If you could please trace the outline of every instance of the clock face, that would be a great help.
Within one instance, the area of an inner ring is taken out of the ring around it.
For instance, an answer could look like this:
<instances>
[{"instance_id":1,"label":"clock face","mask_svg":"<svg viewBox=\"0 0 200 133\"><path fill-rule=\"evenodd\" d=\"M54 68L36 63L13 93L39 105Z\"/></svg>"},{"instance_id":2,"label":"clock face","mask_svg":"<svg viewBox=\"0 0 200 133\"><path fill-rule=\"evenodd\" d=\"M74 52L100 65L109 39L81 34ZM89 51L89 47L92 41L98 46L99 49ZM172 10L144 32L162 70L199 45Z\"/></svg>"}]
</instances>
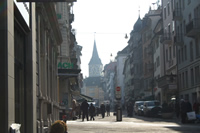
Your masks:
<instances>
[{"instance_id":1,"label":"clock face","mask_svg":"<svg viewBox=\"0 0 200 133\"><path fill-rule=\"evenodd\" d=\"M94 66L90 66L89 71L90 75L93 76L91 75L95 76L99 76L99 67L96 65L92 65Z\"/></svg>"}]
</instances>

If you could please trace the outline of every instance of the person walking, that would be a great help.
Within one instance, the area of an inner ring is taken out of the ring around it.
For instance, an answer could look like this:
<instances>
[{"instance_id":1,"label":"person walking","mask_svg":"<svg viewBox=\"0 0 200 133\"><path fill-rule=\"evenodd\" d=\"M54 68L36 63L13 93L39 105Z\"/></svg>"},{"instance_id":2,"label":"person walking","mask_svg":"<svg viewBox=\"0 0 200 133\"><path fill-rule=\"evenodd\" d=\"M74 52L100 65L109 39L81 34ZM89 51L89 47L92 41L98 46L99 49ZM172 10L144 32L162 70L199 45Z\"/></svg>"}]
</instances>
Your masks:
<instances>
[{"instance_id":1,"label":"person walking","mask_svg":"<svg viewBox=\"0 0 200 133\"><path fill-rule=\"evenodd\" d=\"M54 122L50 127L50 133L67 133L67 126L65 122L61 120L58 120Z\"/></svg>"},{"instance_id":2,"label":"person walking","mask_svg":"<svg viewBox=\"0 0 200 133\"><path fill-rule=\"evenodd\" d=\"M105 116L105 105L102 103L100 107L101 113L102 114L102 118L106 117Z\"/></svg>"},{"instance_id":3,"label":"person walking","mask_svg":"<svg viewBox=\"0 0 200 133\"><path fill-rule=\"evenodd\" d=\"M186 116L187 118L186 112L187 108L186 110L186 104L184 99L181 99L180 110L181 108L181 121L183 124L186 123Z\"/></svg>"},{"instance_id":4,"label":"person walking","mask_svg":"<svg viewBox=\"0 0 200 133\"><path fill-rule=\"evenodd\" d=\"M107 116L110 116L110 105L108 104L107 103L106 108Z\"/></svg>"},{"instance_id":5,"label":"person walking","mask_svg":"<svg viewBox=\"0 0 200 133\"><path fill-rule=\"evenodd\" d=\"M86 116L88 122L89 119L88 118L88 111L89 103L88 105L87 100L84 100L81 105L82 115L82 120L83 122Z\"/></svg>"},{"instance_id":6,"label":"person walking","mask_svg":"<svg viewBox=\"0 0 200 133\"><path fill-rule=\"evenodd\" d=\"M180 105L178 101L176 101L175 106L176 117L179 118L180 110Z\"/></svg>"},{"instance_id":7,"label":"person walking","mask_svg":"<svg viewBox=\"0 0 200 133\"><path fill-rule=\"evenodd\" d=\"M93 120L91 119L96 120L94 118L95 112L95 108L93 104L91 103L89 108L90 120Z\"/></svg>"},{"instance_id":8,"label":"person walking","mask_svg":"<svg viewBox=\"0 0 200 133\"><path fill-rule=\"evenodd\" d=\"M199 111L200 105L196 100L193 105L193 109L197 115L198 113L199 115Z\"/></svg>"}]
</instances>

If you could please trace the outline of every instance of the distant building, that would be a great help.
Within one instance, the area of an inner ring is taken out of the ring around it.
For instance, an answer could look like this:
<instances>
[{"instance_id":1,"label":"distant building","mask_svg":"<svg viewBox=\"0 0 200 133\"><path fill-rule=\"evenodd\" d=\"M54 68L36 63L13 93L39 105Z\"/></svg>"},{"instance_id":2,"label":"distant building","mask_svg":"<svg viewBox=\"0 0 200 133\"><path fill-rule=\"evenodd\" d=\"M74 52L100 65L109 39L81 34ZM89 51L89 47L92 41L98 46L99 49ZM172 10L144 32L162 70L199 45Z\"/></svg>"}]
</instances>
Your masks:
<instances>
[{"instance_id":1,"label":"distant building","mask_svg":"<svg viewBox=\"0 0 200 133\"><path fill-rule=\"evenodd\" d=\"M103 79L102 75L103 67L101 60L99 57L96 45L96 41L94 41L93 53L90 61L88 65L89 65L89 77L85 79L84 80L84 85L82 89L83 89L84 94L88 96L93 98L96 103L97 106L104 102L104 98L103 83Z\"/></svg>"},{"instance_id":2,"label":"distant building","mask_svg":"<svg viewBox=\"0 0 200 133\"><path fill-rule=\"evenodd\" d=\"M89 63L89 77L97 77L102 76L102 74L103 66L100 58L99 57L96 45L96 41L94 41L93 52L92 57Z\"/></svg>"}]
</instances>

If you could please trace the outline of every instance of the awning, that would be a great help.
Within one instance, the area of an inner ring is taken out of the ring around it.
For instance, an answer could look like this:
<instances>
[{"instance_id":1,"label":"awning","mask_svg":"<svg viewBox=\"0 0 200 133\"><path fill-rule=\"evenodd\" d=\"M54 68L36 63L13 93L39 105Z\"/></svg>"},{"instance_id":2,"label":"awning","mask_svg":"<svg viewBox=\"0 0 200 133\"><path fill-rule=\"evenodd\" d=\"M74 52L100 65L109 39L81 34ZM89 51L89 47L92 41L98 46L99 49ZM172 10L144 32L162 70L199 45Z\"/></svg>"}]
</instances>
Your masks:
<instances>
[{"instance_id":1,"label":"awning","mask_svg":"<svg viewBox=\"0 0 200 133\"><path fill-rule=\"evenodd\" d=\"M79 74L81 70L79 69L58 69L58 76L61 77L77 77Z\"/></svg>"},{"instance_id":2,"label":"awning","mask_svg":"<svg viewBox=\"0 0 200 133\"><path fill-rule=\"evenodd\" d=\"M87 102L92 102L93 100L93 98L82 94L78 95L73 95L73 98L76 99L77 103L78 101L79 103L84 101L85 100L89 101Z\"/></svg>"}]
</instances>

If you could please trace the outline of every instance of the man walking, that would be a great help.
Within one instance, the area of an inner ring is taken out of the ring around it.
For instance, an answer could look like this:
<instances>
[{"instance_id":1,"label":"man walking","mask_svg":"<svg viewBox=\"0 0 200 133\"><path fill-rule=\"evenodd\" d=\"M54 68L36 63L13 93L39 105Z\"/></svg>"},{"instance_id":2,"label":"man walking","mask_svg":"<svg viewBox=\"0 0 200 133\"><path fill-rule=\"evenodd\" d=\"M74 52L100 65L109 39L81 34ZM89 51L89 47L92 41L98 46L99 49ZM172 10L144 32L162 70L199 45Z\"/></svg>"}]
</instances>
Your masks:
<instances>
[{"instance_id":1,"label":"man walking","mask_svg":"<svg viewBox=\"0 0 200 133\"><path fill-rule=\"evenodd\" d=\"M91 119L96 120L94 118L95 112L95 108L93 104L91 103L89 108L90 120L93 120Z\"/></svg>"},{"instance_id":2,"label":"man walking","mask_svg":"<svg viewBox=\"0 0 200 133\"><path fill-rule=\"evenodd\" d=\"M82 112L83 112L82 116L82 120L83 122L85 117L86 117L88 122L89 118L88 120L88 111L89 103L88 105L87 100L86 100L82 102L81 107Z\"/></svg>"},{"instance_id":3,"label":"man walking","mask_svg":"<svg viewBox=\"0 0 200 133\"><path fill-rule=\"evenodd\" d=\"M108 104L107 103L106 108L107 116L110 116L110 105Z\"/></svg>"},{"instance_id":4,"label":"man walking","mask_svg":"<svg viewBox=\"0 0 200 133\"><path fill-rule=\"evenodd\" d=\"M105 105L102 103L100 107L102 116L103 119L105 116Z\"/></svg>"}]
</instances>

